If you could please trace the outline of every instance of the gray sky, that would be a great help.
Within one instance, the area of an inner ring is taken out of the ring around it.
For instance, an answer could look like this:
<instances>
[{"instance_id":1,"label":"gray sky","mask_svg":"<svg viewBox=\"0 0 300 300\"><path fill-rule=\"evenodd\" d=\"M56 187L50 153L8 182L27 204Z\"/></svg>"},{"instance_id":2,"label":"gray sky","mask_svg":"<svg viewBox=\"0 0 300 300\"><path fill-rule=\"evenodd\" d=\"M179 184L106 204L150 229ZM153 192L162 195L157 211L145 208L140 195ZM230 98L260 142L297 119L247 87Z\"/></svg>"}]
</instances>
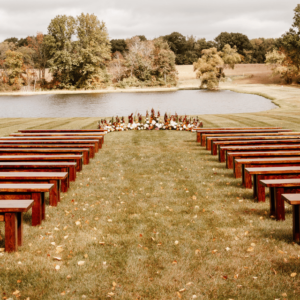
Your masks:
<instances>
[{"instance_id":1,"label":"gray sky","mask_svg":"<svg viewBox=\"0 0 300 300\"><path fill-rule=\"evenodd\" d=\"M56 15L63 14L76 16L82 12L87 13L94 13L98 18L106 23L110 38L127 38L136 35L144 35L149 39L177 31L185 35L193 35L199 38L214 39L221 31L245 33L249 38L263 37L267 38L278 37L290 28L293 21L294 9L300 0L253 0L249 1L235 0L212 0L208 1L190 0L109 0L53 0L49 1L37 0L18 0L10 1L0 0L0 41L10 37L25 37L29 35L35 35L38 30L47 34L47 26Z\"/></svg>"}]
</instances>

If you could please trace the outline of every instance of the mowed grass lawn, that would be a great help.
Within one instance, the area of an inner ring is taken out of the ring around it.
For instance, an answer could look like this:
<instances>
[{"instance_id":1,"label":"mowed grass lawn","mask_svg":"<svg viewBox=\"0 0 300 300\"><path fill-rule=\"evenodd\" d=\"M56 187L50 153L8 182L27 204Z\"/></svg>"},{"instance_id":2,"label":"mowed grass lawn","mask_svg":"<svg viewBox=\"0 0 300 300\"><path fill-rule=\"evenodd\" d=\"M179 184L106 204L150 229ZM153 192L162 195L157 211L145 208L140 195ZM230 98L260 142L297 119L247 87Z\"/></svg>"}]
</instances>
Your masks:
<instances>
[{"instance_id":1,"label":"mowed grass lawn","mask_svg":"<svg viewBox=\"0 0 300 300\"><path fill-rule=\"evenodd\" d=\"M227 169L197 143L195 133L168 131L132 131L107 134L103 147L89 165L85 166L67 193L62 195L62 200L57 207L46 207L47 220L39 227L30 227L31 215L25 214L24 243L18 253L8 254L3 251L0 255L0 294L3 299L134 299L300 299L300 247L292 241L292 221L291 208L287 206L287 218L285 222L277 222L270 218L268 200L264 203L255 203L252 198L252 191L241 188L241 181L233 178L232 171ZM300 121L299 113L277 110L258 114L207 116L203 118L205 126L281 126L298 130ZM0 119L0 134L4 135L22 128L96 128L96 118L75 118L71 119ZM4 224L0 223L1 234L4 239ZM2 239L0 247L5 247ZM298 273L294 278L291 273Z\"/></svg>"}]
</instances>

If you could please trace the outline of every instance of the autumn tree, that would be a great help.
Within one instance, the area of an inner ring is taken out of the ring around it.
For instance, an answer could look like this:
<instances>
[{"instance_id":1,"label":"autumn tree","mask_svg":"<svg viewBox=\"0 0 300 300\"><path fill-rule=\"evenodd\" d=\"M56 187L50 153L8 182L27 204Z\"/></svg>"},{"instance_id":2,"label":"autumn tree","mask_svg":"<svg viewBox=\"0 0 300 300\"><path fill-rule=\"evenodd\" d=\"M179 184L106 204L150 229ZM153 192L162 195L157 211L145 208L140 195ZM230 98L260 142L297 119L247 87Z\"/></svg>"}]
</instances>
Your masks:
<instances>
[{"instance_id":1,"label":"autumn tree","mask_svg":"<svg viewBox=\"0 0 300 300\"><path fill-rule=\"evenodd\" d=\"M49 53L47 47L47 46L44 41L44 34L40 32L39 31L35 37L27 37L27 39L28 47L34 51L34 60L35 66L39 71L39 79L44 78L45 78L45 72L47 64L47 62L49 58Z\"/></svg>"},{"instance_id":2,"label":"autumn tree","mask_svg":"<svg viewBox=\"0 0 300 300\"><path fill-rule=\"evenodd\" d=\"M241 55L238 54L236 46L233 47L233 49L230 45L226 44L223 49L221 56L223 60L224 64L224 68L229 68L234 69L235 65L241 62Z\"/></svg>"},{"instance_id":3,"label":"autumn tree","mask_svg":"<svg viewBox=\"0 0 300 300\"><path fill-rule=\"evenodd\" d=\"M95 15L91 14L82 14L76 18L69 16L58 16L52 20L48 28L48 34L45 38L45 42L49 50L51 58L48 62L55 82L58 88L90 88L105 87L109 81L109 76L106 70L106 67L110 59L110 45L106 28L104 23L99 21Z\"/></svg>"},{"instance_id":4,"label":"autumn tree","mask_svg":"<svg viewBox=\"0 0 300 300\"><path fill-rule=\"evenodd\" d=\"M3 65L9 81L9 84L12 85L14 84L19 85L22 83L21 75L23 71L23 57L22 53L14 51L8 50L6 53L6 57Z\"/></svg>"},{"instance_id":5,"label":"autumn tree","mask_svg":"<svg viewBox=\"0 0 300 300\"><path fill-rule=\"evenodd\" d=\"M198 59L198 61L194 63L194 71L196 71L196 78L200 78L201 82L200 88L206 88L210 90L218 89L220 78L225 76L222 72L224 63L221 57L221 53L215 48L208 49L202 50L202 57Z\"/></svg>"},{"instance_id":6,"label":"autumn tree","mask_svg":"<svg viewBox=\"0 0 300 300\"><path fill-rule=\"evenodd\" d=\"M112 56L112 60L110 61L109 68L109 72L112 76L113 83L114 82L118 82L122 80L125 76L126 70L125 64L125 60L123 56L120 52L116 51Z\"/></svg>"}]
</instances>

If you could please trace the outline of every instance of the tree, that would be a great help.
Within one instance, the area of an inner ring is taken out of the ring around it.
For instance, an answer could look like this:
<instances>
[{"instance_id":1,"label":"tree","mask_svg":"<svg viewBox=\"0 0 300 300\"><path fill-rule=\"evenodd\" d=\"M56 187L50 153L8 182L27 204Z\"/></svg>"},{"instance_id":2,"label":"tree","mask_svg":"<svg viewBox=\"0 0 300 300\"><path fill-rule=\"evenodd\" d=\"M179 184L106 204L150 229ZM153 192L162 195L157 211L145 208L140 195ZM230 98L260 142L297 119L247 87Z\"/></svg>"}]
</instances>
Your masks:
<instances>
[{"instance_id":1,"label":"tree","mask_svg":"<svg viewBox=\"0 0 300 300\"><path fill-rule=\"evenodd\" d=\"M204 88L207 87L207 89L212 90L217 89L219 85L220 78L225 76L222 72L224 63L221 57L221 53L215 48L202 50L202 57L198 59L198 60L194 65L194 71L196 71L196 78L200 78L201 82L200 88Z\"/></svg>"},{"instance_id":2,"label":"tree","mask_svg":"<svg viewBox=\"0 0 300 300\"><path fill-rule=\"evenodd\" d=\"M104 23L99 21L95 15L86 14L82 14L76 18L69 16L58 16L52 20L48 28L48 34L45 38L45 43L49 48L49 52L52 58L48 61L50 69L53 74L53 81L58 88L93 88L106 86L109 81L109 77L106 70L106 67L110 59L110 45L106 28ZM71 39L76 35L76 40Z\"/></svg>"},{"instance_id":3,"label":"tree","mask_svg":"<svg viewBox=\"0 0 300 300\"><path fill-rule=\"evenodd\" d=\"M127 46L126 43L124 39L113 39L110 41L111 45L111 52L114 53L118 51L119 52L124 56L128 49L127 50Z\"/></svg>"},{"instance_id":4,"label":"tree","mask_svg":"<svg viewBox=\"0 0 300 300\"><path fill-rule=\"evenodd\" d=\"M109 65L109 71L111 75L112 73L113 79L112 77L113 82L118 82L122 80L125 76L126 69L125 64L125 60L123 56L120 52L119 53L118 51L113 54L112 59Z\"/></svg>"},{"instance_id":5,"label":"tree","mask_svg":"<svg viewBox=\"0 0 300 300\"><path fill-rule=\"evenodd\" d=\"M242 51L246 50L247 51L252 50L252 46L247 36L243 34L239 33L234 33L222 32L222 33L218 35L215 39L216 44L218 51L222 50L226 44L230 45L232 47L236 46L237 50L237 51L241 56L245 53Z\"/></svg>"},{"instance_id":6,"label":"tree","mask_svg":"<svg viewBox=\"0 0 300 300\"><path fill-rule=\"evenodd\" d=\"M21 84L22 81L20 77L23 71L22 66L23 68L23 57L22 53L14 51L8 50L6 53L6 57L3 65L5 69L5 73L7 74L8 80L10 85L16 84L17 85Z\"/></svg>"},{"instance_id":7,"label":"tree","mask_svg":"<svg viewBox=\"0 0 300 300\"><path fill-rule=\"evenodd\" d=\"M280 59L278 59L278 63L282 67L277 67L273 70L280 70L281 77L284 77L287 83L291 83L295 77L299 82L300 68L300 4L298 4L294 10L295 14L294 17L294 21L290 30L284 34L283 34L281 38L277 40L276 45L278 48L280 56ZM270 60L271 54L269 52L267 58L267 64ZM276 57L275 53L274 55Z\"/></svg>"},{"instance_id":8,"label":"tree","mask_svg":"<svg viewBox=\"0 0 300 300\"><path fill-rule=\"evenodd\" d=\"M222 60L223 58L224 66L225 68L229 68L234 69L235 65L241 62L241 56L237 53L237 49L235 45L232 49L228 44L224 46L223 51L221 54Z\"/></svg>"},{"instance_id":9,"label":"tree","mask_svg":"<svg viewBox=\"0 0 300 300\"><path fill-rule=\"evenodd\" d=\"M40 32L39 31L35 37L27 37L28 47L33 50L35 55L34 54L35 69L36 67L39 71L39 79L44 78L45 78L45 71L48 59L49 59L49 55L47 47L44 40L44 34Z\"/></svg>"}]
</instances>

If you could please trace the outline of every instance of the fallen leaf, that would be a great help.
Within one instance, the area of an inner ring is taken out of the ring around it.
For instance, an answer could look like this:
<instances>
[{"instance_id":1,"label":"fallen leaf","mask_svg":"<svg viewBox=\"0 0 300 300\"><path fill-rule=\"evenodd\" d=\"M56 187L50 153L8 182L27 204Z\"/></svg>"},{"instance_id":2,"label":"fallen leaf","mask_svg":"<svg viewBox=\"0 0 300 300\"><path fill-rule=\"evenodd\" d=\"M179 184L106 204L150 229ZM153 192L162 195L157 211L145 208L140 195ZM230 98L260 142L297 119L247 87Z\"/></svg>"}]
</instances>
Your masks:
<instances>
[{"instance_id":1,"label":"fallen leaf","mask_svg":"<svg viewBox=\"0 0 300 300\"><path fill-rule=\"evenodd\" d=\"M56 265L55 268L55 270L58 270L56 271L60 270L60 266L58 265Z\"/></svg>"},{"instance_id":2,"label":"fallen leaf","mask_svg":"<svg viewBox=\"0 0 300 300\"><path fill-rule=\"evenodd\" d=\"M67 275L66 279L67 277L67 279L71 279L71 275Z\"/></svg>"},{"instance_id":3,"label":"fallen leaf","mask_svg":"<svg viewBox=\"0 0 300 300\"><path fill-rule=\"evenodd\" d=\"M293 273L289 276L294 277L298 274L297 273Z\"/></svg>"},{"instance_id":4,"label":"fallen leaf","mask_svg":"<svg viewBox=\"0 0 300 300\"><path fill-rule=\"evenodd\" d=\"M182 298L180 293L178 292L177 291L177 296L181 299Z\"/></svg>"},{"instance_id":5,"label":"fallen leaf","mask_svg":"<svg viewBox=\"0 0 300 300\"><path fill-rule=\"evenodd\" d=\"M195 252L196 256L197 255L201 253L201 250L200 249L196 249Z\"/></svg>"},{"instance_id":6,"label":"fallen leaf","mask_svg":"<svg viewBox=\"0 0 300 300\"><path fill-rule=\"evenodd\" d=\"M81 222L80 221L76 221L75 223L77 226L81 225Z\"/></svg>"},{"instance_id":7,"label":"fallen leaf","mask_svg":"<svg viewBox=\"0 0 300 300\"><path fill-rule=\"evenodd\" d=\"M112 283L113 287L116 287L117 286L116 282L113 281Z\"/></svg>"},{"instance_id":8,"label":"fallen leaf","mask_svg":"<svg viewBox=\"0 0 300 300\"><path fill-rule=\"evenodd\" d=\"M219 250L213 250L212 253L214 254Z\"/></svg>"},{"instance_id":9,"label":"fallen leaf","mask_svg":"<svg viewBox=\"0 0 300 300\"><path fill-rule=\"evenodd\" d=\"M53 257L54 261L55 260L61 261L62 258L60 257Z\"/></svg>"},{"instance_id":10,"label":"fallen leaf","mask_svg":"<svg viewBox=\"0 0 300 300\"><path fill-rule=\"evenodd\" d=\"M20 294L20 291L16 290L17 291L13 292L13 295L17 295Z\"/></svg>"},{"instance_id":11,"label":"fallen leaf","mask_svg":"<svg viewBox=\"0 0 300 300\"><path fill-rule=\"evenodd\" d=\"M66 293L64 290L61 294L61 295L65 295Z\"/></svg>"},{"instance_id":12,"label":"fallen leaf","mask_svg":"<svg viewBox=\"0 0 300 300\"><path fill-rule=\"evenodd\" d=\"M174 243L176 245L180 244L178 243L180 242L176 240Z\"/></svg>"},{"instance_id":13,"label":"fallen leaf","mask_svg":"<svg viewBox=\"0 0 300 300\"><path fill-rule=\"evenodd\" d=\"M193 284L193 283L194 282L190 282L185 285L189 286Z\"/></svg>"},{"instance_id":14,"label":"fallen leaf","mask_svg":"<svg viewBox=\"0 0 300 300\"><path fill-rule=\"evenodd\" d=\"M77 264L80 266L84 265L85 263L85 261L79 261Z\"/></svg>"},{"instance_id":15,"label":"fallen leaf","mask_svg":"<svg viewBox=\"0 0 300 300\"><path fill-rule=\"evenodd\" d=\"M179 292L181 293L187 290L184 288L182 289L180 289Z\"/></svg>"},{"instance_id":16,"label":"fallen leaf","mask_svg":"<svg viewBox=\"0 0 300 300\"><path fill-rule=\"evenodd\" d=\"M277 271L275 269L271 268L271 270L275 273L273 274L277 275Z\"/></svg>"},{"instance_id":17,"label":"fallen leaf","mask_svg":"<svg viewBox=\"0 0 300 300\"><path fill-rule=\"evenodd\" d=\"M254 248L253 247L249 247L247 250L247 252L253 252L254 250Z\"/></svg>"}]
</instances>

